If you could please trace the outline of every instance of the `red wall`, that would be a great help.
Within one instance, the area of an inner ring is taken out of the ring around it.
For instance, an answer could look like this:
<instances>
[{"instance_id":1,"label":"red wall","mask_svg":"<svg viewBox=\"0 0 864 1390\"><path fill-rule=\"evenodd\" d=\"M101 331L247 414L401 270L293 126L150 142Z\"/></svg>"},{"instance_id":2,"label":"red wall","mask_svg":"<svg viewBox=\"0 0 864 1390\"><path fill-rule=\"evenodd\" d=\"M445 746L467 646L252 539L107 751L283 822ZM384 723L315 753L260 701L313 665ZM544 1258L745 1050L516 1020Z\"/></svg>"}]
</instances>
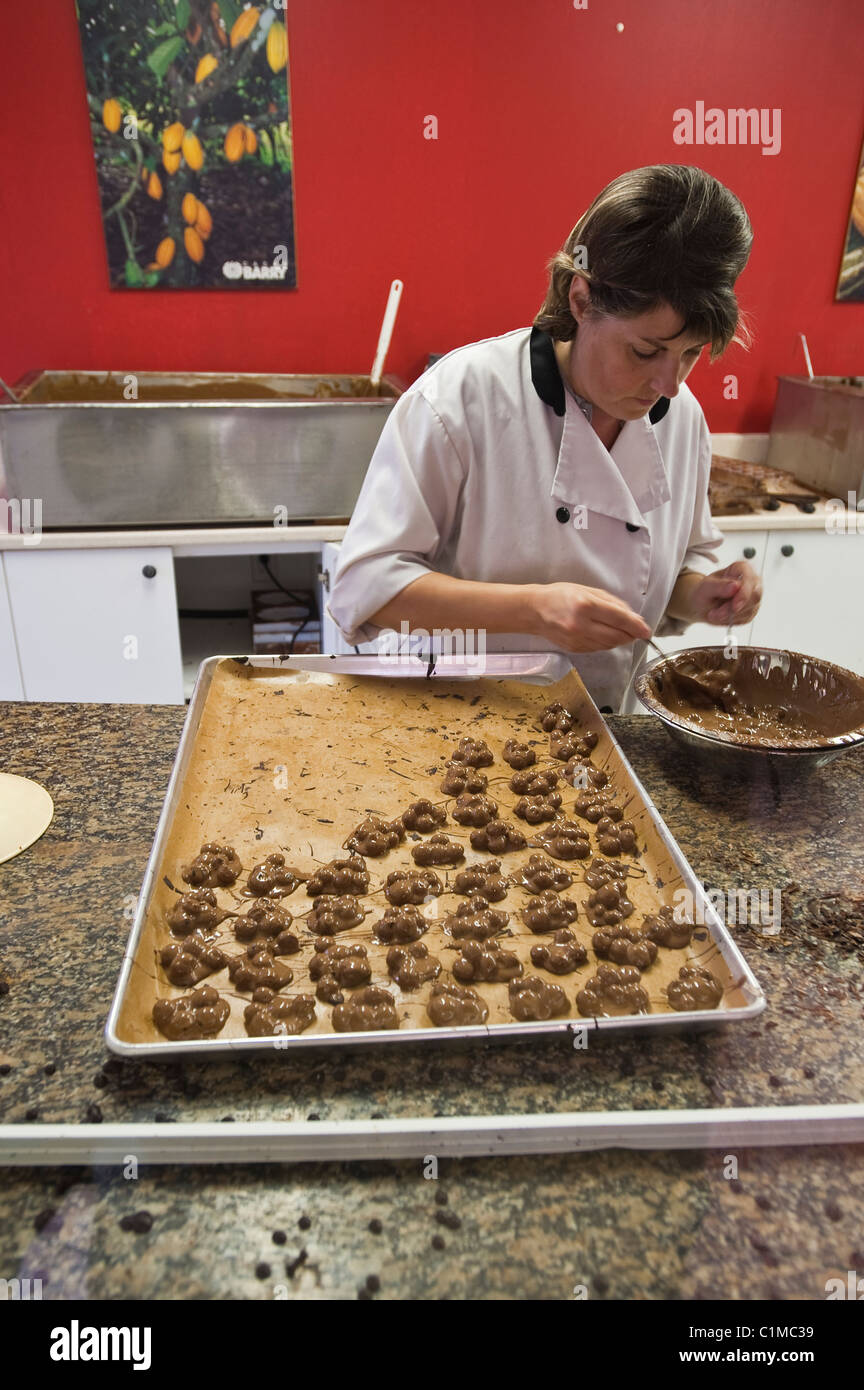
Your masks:
<instances>
[{"instance_id":1,"label":"red wall","mask_svg":"<svg viewBox=\"0 0 864 1390\"><path fill-rule=\"evenodd\" d=\"M40 5L4 4L0 91L5 139L0 204L3 253L0 268L0 375L12 380L33 367L70 368L369 372L391 278L403 278L405 289L387 367L410 381L424 368L426 355L530 323L543 297L546 262L599 189L626 168L660 162L700 164L741 196L755 228L755 245L738 292L757 340L749 355L735 346L713 369L701 361L689 379L714 431L768 429L777 374L804 372L798 332L806 331L816 373L864 372L864 305L832 302L864 127L861 63L864 21L860 0L780 0L754 5L752 0L590 0L587 12L564 0L437 0L433 5L388 0L288 0L295 149L297 291L109 291L73 0L44 0ZM753 146L678 146L672 141L673 111L700 101L719 107L782 108L782 150L772 158ZM740 400L722 400L722 375L739 374ZM425 115L438 116L439 141L422 139Z\"/></svg>"}]
</instances>

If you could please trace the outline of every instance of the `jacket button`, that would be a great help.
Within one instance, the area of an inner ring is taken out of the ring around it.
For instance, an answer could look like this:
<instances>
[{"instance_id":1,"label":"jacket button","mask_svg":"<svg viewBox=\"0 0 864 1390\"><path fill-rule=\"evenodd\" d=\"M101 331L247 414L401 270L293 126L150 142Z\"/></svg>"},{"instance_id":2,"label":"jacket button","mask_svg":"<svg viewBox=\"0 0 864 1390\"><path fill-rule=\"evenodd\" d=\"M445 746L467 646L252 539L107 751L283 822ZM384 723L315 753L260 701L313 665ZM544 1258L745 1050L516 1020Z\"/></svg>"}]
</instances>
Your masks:
<instances>
[{"instance_id":1,"label":"jacket button","mask_svg":"<svg viewBox=\"0 0 864 1390\"><path fill-rule=\"evenodd\" d=\"M607 706L600 707L600 712L604 714L610 714L614 712L611 706L605 705Z\"/></svg>"},{"instance_id":2,"label":"jacket button","mask_svg":"<svg viewBox=\"0 0 864 1390\"><path fill-rule=\"evenodd\" d=\"M565 523L569 521L570 517L570 512L566 507L562 506L556 510L556 519L561 523Z\"/></svg>"},{"instance_id":3,"label":"jacket button","mask_svg":"<svg viewBox=\"0 0 864 1390\"><path fill-rule=\"evenodd\" d=\"M639 526L629 523L625 523L627 530L632 533L637 532L641 529Z\"/></svg>"}]
</instances>

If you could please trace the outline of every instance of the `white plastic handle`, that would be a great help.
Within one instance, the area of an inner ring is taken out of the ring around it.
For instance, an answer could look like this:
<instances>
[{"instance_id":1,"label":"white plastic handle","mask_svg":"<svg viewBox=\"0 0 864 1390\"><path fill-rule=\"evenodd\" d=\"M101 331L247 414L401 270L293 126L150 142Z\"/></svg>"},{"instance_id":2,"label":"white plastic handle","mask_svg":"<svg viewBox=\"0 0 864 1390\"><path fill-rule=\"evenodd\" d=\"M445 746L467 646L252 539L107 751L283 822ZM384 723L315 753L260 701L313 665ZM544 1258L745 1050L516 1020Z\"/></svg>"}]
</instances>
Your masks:
<instances>
[{"instance_id":1,"label":"white plastic handle","mask_svg":"<svg viewBox=\"0 0 864 1390\"><path fill-rule=\"evenodd\" d=\"M375 357L370 377L372 384L377 388L383 374L384 364L391 340L403 287L403 282L397 279L392 282L380 333Z\"/></svg>"}]
</instances>

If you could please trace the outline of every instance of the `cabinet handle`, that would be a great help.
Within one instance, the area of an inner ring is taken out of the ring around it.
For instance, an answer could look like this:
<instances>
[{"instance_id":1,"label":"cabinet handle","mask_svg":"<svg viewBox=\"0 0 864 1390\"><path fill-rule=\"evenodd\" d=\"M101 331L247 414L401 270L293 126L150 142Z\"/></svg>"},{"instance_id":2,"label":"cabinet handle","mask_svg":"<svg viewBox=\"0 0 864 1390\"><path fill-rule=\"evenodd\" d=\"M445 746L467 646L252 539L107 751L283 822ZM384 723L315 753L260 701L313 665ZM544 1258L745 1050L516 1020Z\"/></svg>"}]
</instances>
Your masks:
<instances>
[{"instance_id":1,"label":"cabinet handle","mask_svg":"<svg viewBox=\"0 0 864 1390\"><path fill-rule=\"evenodd\" d=\"M794 552L794 546L790 544L785 544L781 546L781 554L785 557L791 556Z\"/></svg>"},{"instance_id":2,"label":"cabinet handle","mask_svg":"<svg viewBox=\"0 0 864 1390\"><path fill-rule=\"evenodd\" d=\"M748 546L743 549L743 557L749 560L755 557L756 553L756 549L752 546Z\"/></svg>"},{"instance_id":3,"label":"cabinet handle","mask_svg":"<svg viewBox=\"0 0 864 1390\"><path fill-rule=\"evenodd\" d=\"M142 573L144 577L150 579L156 576L157 570L153 565L147 564L142 569Z\"/></svg>"}]
</instances>

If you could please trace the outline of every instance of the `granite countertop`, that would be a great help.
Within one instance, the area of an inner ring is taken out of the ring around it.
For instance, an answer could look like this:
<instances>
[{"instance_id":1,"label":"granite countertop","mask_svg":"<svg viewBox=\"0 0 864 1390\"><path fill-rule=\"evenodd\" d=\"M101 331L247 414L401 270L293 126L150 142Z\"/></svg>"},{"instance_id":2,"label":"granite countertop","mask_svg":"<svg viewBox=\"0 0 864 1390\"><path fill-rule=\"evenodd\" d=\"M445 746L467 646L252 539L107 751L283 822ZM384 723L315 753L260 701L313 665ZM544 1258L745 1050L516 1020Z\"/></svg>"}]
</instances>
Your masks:
<instances>
[{"instance_id":1,"label":"granite countertop","mask_svg":"<svg viewBox=\"0 0 864 1390\"><path fill-rule=\"evenodd\" d=\"M55 800L55 820L37 845L0 868L0 1057L0 1123L370 1119L375 1117L818 1104L864 1101L864 756L858 751L794 780L730 777L695 761L647 717L611 718L609 723L695 871L710 889L781 891L782 931L771 938L746 925L732 930L768 996L767 1011L750 1023L713 1032L645 1039L606 1037L575 1055L569 1040L378 1051L153 1064L110 1057L101 1035L185 714L175 707L15 703L0 707L0 767L41 781ZM136 1180L117 1168L0 1168L0 1277L43 1277L45 1298L569 1298L579 1284L594 1298L823 1298L826 1279L864 1270L864 1148L828 1145L808 1148L665 1152L627 1151L441 1161L437 1180L426 1179L420 1161L142 1168Z\"/></svg>"}]
</instances>

